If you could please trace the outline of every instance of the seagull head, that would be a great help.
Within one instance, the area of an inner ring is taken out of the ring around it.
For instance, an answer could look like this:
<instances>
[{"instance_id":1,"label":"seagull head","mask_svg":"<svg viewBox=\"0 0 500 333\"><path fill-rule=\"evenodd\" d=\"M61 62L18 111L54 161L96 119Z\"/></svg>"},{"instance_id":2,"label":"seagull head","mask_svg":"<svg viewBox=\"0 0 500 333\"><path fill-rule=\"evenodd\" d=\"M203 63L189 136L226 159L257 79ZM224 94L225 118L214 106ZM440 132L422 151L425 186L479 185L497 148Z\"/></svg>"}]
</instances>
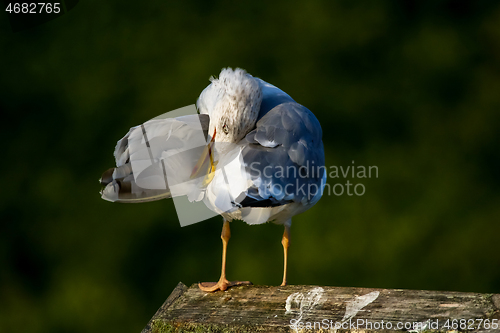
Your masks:
<instances>
[{"instance_id":1,"label":"seagull head","mask_svg":"<svg viewBox=\"0 0 500 333\"><path fill-rule=\"evenodd\" d=\"M215 143L220 154L231 148L231 144L235 144L242 140L255 126L258 117L262 99L262 92L258 81L244 70L238 68L234 70L230 68L224 68L220 73L219 78L211 77L210 79L211 83L201 94L197 102L198 110L203 114L208 114L210 118L208 133L212 138L205 148L191 174L191 178L197 177L203 169L203 165L209 160L210 161L208 169L206 173L204 184L209 183L213 176L217 162L213 159L213 152Z\"/></svg>"},{"instance_id":2,"label":"seagull head","mask_svg":"<svg viewBox=\"0 0 500 333\"><path fill-rule=\"evenodd\" d=\"M210 79L211 83L201 94L197 102L200 113L208 113L210 117L209 129L209 133L216 142L233 143L237 143L245 137L255 126L258 116L262 99L262 92L258 82L255 78L242 69L238 69L224 68L217 79L213 77Z\"/></svg>"}]
</instances>

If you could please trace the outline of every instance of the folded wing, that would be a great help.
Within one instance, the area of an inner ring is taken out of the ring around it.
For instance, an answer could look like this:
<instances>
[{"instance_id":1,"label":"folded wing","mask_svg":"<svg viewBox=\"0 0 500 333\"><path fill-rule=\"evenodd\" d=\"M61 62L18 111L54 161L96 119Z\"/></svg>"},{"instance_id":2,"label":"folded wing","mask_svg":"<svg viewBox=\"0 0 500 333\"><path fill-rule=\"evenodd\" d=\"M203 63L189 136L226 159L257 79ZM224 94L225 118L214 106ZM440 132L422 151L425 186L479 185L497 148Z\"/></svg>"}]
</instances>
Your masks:
<instances>
[{"instance_id":1,"label":"folded wing","mask_svg":"<svg viewBox=\"0 0 500 333\"><path fill-rule=\"evenodd\" d=\"M277 105L270 110L256 123L256 128L247 135L230 154L222 156L219 166L221 166L221 176L216 176L207 189L208 198L213 206L221 212L229 212L233 210L240 210L242 219L251 224L264 223L278 211L280 206L295 203L297 211L303 211L318 201L321 196L326 180L326 170L324 166L324 155L321 126L315 116L305 107L295 102L288 102Z\"/></svg>"}]
</instances>

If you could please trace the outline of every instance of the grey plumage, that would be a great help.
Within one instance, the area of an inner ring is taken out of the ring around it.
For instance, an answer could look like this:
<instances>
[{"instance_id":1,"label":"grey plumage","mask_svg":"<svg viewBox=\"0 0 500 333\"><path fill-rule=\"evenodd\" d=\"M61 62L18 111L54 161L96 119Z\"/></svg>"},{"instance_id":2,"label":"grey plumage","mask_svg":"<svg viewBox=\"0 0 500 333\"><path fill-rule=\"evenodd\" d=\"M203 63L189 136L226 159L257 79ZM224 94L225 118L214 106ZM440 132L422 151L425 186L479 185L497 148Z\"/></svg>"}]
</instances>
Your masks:
<instances>
[{"instance_id":1,"label":"grey plumage","mask_svg":"<svg viewBox=\"0 0 500 333\"><path fill-rule=\"evenodd\" d=\"M324 156L321 138L322 135L318 120L308 109L299 104L291 102L278 105L268 112L257 124L256 129L247 135L247 143L243 144L244 148L242 152L246 170L252 177L253 182L262 184L253 188L258 190L259 198L266 199L272 197L278 201L287 202L293 201L298 202L311 201L321 188L321 184L324 174L324 170L317 170L317 166L324 166ZM284 190L275 193L271 190L277 187ZM297 189L301 187L307 189L307 194ZM265 176L264 172L271 177Z\"/></svg>"}]
</instances>

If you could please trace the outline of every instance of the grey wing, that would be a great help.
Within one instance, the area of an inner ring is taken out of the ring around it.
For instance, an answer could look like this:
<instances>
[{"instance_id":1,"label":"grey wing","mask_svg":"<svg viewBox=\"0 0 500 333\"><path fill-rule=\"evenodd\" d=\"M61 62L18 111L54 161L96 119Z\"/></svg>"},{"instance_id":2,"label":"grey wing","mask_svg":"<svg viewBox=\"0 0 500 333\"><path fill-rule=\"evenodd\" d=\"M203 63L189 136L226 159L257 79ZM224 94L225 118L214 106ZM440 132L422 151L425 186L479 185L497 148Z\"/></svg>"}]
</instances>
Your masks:
<instances>
[{"instance_id":1,"label":"grey wing","mask_svg":"<svg viewBox=\"0 0 500 333\"><path fill-rule=\"evenodd\" d=\"M101 192L102 198L109 201L126 202L139 202L152 201L167 198L171 196L166 174L164 158L166 154L184 149L190 149L186 145L204 145L207 135L209 120L209 115L189 115L175 118L163 119L153 119L139 126L133 127L116 145L114 154L117 166L104 172L101 178L101 184L105 186Z\"/></svg>"},{"instance_id":2,"label":"grey wing","mask_svg":"<svg viewBox=\"0 0 500 333\"><path fill-rule=\"evenodd\" d=\"M269 207L282 205L293 202L300 202L305 205L315 203L321 196L326 180L326 170L324 166L324 155L321 126L313 113L303 106L295 102L288 102L276 106L265 114L256 124L256 129L249 133L241 143L244 169L253 184L235 199L235 203L243 207Z\"/></svg>"},{"instance_id":3,"label":"grey wing","mask_svg":"<svg viewBox=\"0 0 500 333\"><path fill-rule=\"evenodd\" d=\"M290 96L280 89L275 86L268 83L260 78L255 78L258 82L262 92L262 100L259 115L257 120L259 120L269 112L273 108L280 104L291 102L295 102Z\"/></svg>"}]
</instances>

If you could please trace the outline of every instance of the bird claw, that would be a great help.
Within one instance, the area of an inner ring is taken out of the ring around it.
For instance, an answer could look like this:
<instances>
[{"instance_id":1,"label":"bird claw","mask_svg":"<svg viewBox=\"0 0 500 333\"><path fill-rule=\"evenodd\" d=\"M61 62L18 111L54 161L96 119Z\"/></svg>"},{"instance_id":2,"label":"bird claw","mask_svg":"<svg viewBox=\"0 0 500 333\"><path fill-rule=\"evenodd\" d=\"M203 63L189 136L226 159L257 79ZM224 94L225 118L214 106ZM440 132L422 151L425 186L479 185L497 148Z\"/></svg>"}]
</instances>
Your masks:
<instances>
[{"instance_id":1,"label":"bird claw","mask_svg":"<svg viewBox=\"0 0 500 333\"><path fill-rule=\"evenodd\" d=\"M214 292L219 290L224 291L231 287L236 286L247 285L251 285L253 284L249 281L229 281L225 279L223 279L216 283L214 282L204 282L198 283L199 288L203 291L208 292Z\"/></svg>"}]
</instances>

